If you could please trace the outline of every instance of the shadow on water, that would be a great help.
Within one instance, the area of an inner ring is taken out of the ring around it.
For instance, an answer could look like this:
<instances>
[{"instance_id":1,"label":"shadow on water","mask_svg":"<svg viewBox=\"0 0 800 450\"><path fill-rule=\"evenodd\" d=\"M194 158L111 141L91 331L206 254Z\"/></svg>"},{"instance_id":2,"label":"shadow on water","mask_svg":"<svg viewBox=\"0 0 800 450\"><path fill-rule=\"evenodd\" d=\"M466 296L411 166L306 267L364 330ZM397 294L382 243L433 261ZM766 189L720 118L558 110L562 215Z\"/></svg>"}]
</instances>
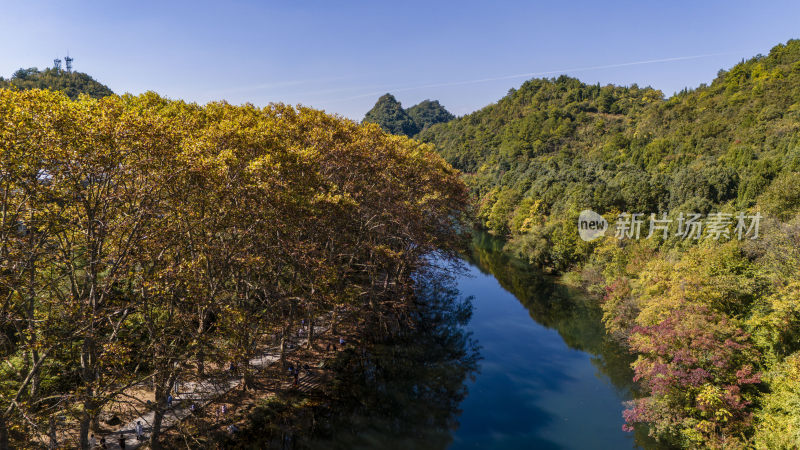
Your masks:
<instances>
[{"instance_id":1,"label":"shadow on water","mask_svg":"<svg viewBox=\"0 0 800 450\"><path fill-rule=\"evenodd\" d=\"M350 357L338 360L334 371L338 373L337 382L338 411L346 410L346 414L337 414L319 444L335 442L337 448L432 449L446 449L452 440L452 432L457 426L456 417L460 403L466 395L465 381L476 372L478 357L478 349L463 326L470 321L472 310L470 299L460 299L451 280L438 277L420 282L420 300L413 318L413 326L400 335L372 347L367 358Z\"/></svg>"},{"instance_id":2,"label":"shadow on water","mask_svg":"<svg viewBox=\"0 0 800 450\"><path fill-rule=\"evenodd\" d=\"M487 234L477 232L463 273L452 278L438 274L418 277L419 300L411 316L410 325L394 336L375 339L370 344L340 352L331 367L334 380L323 396L276 399L258 408L251 418L252 426L245 430L245 448L312 449L419 449L474 448L531 449L656 447L640 429L634 437L621 431L622 402L637 394L630 367L632 356L605 335L597 303L577 290L564 286L503 251L503 242Z\"/></svg>"},{"instance_id":3,"label":"shadow on water","mask_svg":"<svg viewBox=\"0 0 800 450\"><path fill-rule=\"evenodd\" d=\"M440 273L418 278L419 301L411 314L411 325L390 338L383 338L362 348L350 348L339 353L330 366L334 379L322 399L301 399L290 406L283 398L262 406L252 418L254 422L246 438L248 448L313 449L445 449L452 443L452 433L458 426L457 417L459 405L467 394L466 382L476 374L479 351L465 327L473 313L470 299L460 297L451 278Z\"/></svg>"}]
</instances>

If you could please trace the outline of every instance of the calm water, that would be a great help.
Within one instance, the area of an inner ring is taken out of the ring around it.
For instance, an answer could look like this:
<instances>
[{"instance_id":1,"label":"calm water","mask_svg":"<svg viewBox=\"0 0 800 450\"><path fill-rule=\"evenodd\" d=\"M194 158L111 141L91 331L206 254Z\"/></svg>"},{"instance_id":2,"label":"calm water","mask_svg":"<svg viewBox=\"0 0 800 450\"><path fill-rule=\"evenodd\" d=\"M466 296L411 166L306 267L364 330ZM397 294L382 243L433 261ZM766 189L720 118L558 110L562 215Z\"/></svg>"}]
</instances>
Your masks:
<instances>
[{"instance_id":1,"label":"calm water","mask_svg":"<svg viewBox=\"0 0 800 450\"><path fill-rule=\"evenodd\" d=\"M634 396L630 355L605 336L596 302L562 285L502 251L502 243L488 235L476 233L470 254L465 256L465 272L453 278L421 273L418 278L419 302L407 324L390 338L376 337L371 344L342 351L331 364L335 377L323 400L280 398L257 412L252 428L243 431L248 444L243 448L310 449L422 449L426 450L465 449L604 449L655 448L642 429L635 435L621 431L623 402Z\"/></svg>"},{"instance_id":2,"label":"calm water","mask_svg":"<svg viewBox=\"0 0 800 450\"><path fill-rule=\"evenodd\" d=\"M596 307L579 293L554 283L531 268L501 252L502 242L480 233L475 239L466 274L457 278L457 287L461 294L472 296L473 316L467 327L480 346L479 373L472 382L467 382L468 395L461 404L460 426L454 434L451 449L616 449L635 448L634 435L621 431L623 402L632 396L630 357L619 347L605 337L600 322L600 314Z\"/></svg>"}]
</instances>

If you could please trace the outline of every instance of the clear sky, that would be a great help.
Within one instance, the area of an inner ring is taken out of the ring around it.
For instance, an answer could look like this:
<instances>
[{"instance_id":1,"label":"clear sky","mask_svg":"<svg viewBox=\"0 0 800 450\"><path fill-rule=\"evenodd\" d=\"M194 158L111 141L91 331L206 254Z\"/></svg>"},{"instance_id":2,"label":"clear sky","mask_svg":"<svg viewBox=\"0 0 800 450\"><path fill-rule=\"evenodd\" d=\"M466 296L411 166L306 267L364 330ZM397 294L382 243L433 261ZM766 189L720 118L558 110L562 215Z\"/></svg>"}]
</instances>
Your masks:
<instances>
[{"instance_id":1,"label":"clear sky","mask_svg":"<svg viewBox=\"0 0 800 450\"><path fill-rule=\"evenodd\" d=\"M152 90L169 97L204 103L213 100L265 105L271 102L300 103L359 120L381 94L391 92L407 107L427 98L437 99L458 116L496 101L527 78L570 74L590 83L652 86L668 94L712 80L718 71L759 53L766 54L772 46L800 36L800 2L794 1L498 1L300 1L134 1L30 1L3 1L0 7L0 75L8 77L19 67L48 67L55 57L73 56L75 70L86 72L119 93Z\"/></svg>"}]
</instances>

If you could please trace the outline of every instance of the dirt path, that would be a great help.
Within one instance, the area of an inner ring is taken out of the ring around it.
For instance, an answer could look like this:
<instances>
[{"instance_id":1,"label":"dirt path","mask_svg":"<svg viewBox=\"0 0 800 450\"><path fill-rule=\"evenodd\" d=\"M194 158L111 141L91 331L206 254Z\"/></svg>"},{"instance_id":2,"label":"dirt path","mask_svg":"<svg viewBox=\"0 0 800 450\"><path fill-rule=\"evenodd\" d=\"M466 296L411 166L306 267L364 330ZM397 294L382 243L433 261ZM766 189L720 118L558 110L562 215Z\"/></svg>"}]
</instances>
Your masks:
<instances>
[{"instance_id":1,"label":"dirt path","mask_svg":"<svg viewBox=\"0 0 800 450\"><path fill-rule=\"evenodd\" d=\"M173 395L173 406L165 414L162 421L162 432L174 426L192 414L191 405L194 404L196 409L200 410L240 385L241 377L232 374L228 379L207 380L198 382L184 382L180 384L178 393ZM121 435L125 436L125 449L134 449L145 443L150 437L155 413L151 411L132 420L117 431L104 434L108 449L120 449L119 440ZM268 367L280 361L280 349L278 344L268 348L260 355L249 361L251 367L260 370ZM297 338L291 345L290 352L308 343L307 331L303 337ZM314 338L320 337L328 330L328 326L314 326ZM141 422L143 430L143 441L138 441L136 435L136 422Z\"/></svg>"}]
</instances>

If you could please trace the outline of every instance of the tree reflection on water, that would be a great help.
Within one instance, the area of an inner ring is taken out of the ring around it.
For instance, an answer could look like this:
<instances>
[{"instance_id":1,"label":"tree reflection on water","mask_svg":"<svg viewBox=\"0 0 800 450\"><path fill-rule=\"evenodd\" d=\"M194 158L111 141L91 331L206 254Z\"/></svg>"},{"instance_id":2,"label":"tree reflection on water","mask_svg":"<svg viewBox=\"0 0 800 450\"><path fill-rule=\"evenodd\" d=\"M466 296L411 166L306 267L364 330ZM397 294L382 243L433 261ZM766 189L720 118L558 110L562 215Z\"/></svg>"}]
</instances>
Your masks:
<instances>
[{"instance_id":1,"label":"tree reflection on water","mask_svg":"<svg viewBox=\"0 0 800 450\"><path fill-rule=\"evenodd\" d=\"M503 251L503 241L486 233L475 232L470 253L465 258L485 273L491 274L503 288L513 294L528 311L534 321L548 328L555 329L569 347L592 355L592 362L611 382L622 398L633 395L636 387L632 380L634 374L630 366L634 358L625 348L606 334L602 322L602 312L595 300L579 290L556 282L554 278L545 274L521 260Z\"/></svg>"},{"instance_id":2,"label":"tree reflection on water","mask_svg":"<svg viewBox=\"0 0 800 450\"><path fill-rule=\"evenodd\" d=\"M570 348L589 353L592 365L597 368L599 378L608 380L616 391L619 398L625 400L641 395L640 388L633 380L634 374L630 364L636 359L624 346L606 334L602 320L602 312L596 300L580 290L557 282L556 278L544 274L534 267L504 251L504 241L487 233L478 231L473 234L473 241L469 253L463 257L485 274L491 274L505 290L513 294L528 311L533 320L543 326L556 330L561 338ZM634 441L637 446L648 449L660 449L669 448L649 438L647 426L639 425L634 430Z\"/></svg>"},{"instance_id":3,"label":"tree reflection on water","mask_svg":"<svg viewBox=\"0 0 800 450\"><path fill-rule=\"evenodd\" d=\"M440 272L418 277L418 299L410 315L409 326L392 336L377 338L360 348L350 348L341 352L330 364L334 378L323 398L305 398L287 402L285 398L276 399L261 407L251 418L252 424L246 432L247 448L279 448L294 449L317 448L352 449L368 448L401 449L445 449L452 441L452 432L458 425L459 405L467 394L466 383L477 372L478 348L465 327L472 315L471 299L460 298L453 278Z\"/></svg>"},{"instance_id":4,"label":"tree reflection on water","mask_svg":"<svg viewBox=\"0 0 800 450\"><path fill-rule=\"evenodd\" d=\"M472 318L471 298L462 298L456 287L457 279L442 272L433 271L418 277L418 300L410 315L409 326L391 336L379 329L363 330L371 337L368 342L341 352L328 364L334 377L322 396L309 397L286 395L275 398L251 414L251 425L244 432L244 448L302 449L311 448L354 449L445 449L453 443L453 432L458 428L459 408L467 393L468 381L477 374L480 357L477 346L466 326ZM464 258L485 273L493 275L504 289L512 293L527 310L534 321L557 331L568 347L589 353L600 378L607 379L623 400L637 395L630 364L633 358L623 347L605 335L597 302L577 290L563 285L503 251L503 241L480 232L474 234L473 245ZM646 428L636 430L635 443L645 448L658 448L647 436ZM517 417L521 421L530 420L533 428L537 417Z\"/></svg>"}]
</instances>

